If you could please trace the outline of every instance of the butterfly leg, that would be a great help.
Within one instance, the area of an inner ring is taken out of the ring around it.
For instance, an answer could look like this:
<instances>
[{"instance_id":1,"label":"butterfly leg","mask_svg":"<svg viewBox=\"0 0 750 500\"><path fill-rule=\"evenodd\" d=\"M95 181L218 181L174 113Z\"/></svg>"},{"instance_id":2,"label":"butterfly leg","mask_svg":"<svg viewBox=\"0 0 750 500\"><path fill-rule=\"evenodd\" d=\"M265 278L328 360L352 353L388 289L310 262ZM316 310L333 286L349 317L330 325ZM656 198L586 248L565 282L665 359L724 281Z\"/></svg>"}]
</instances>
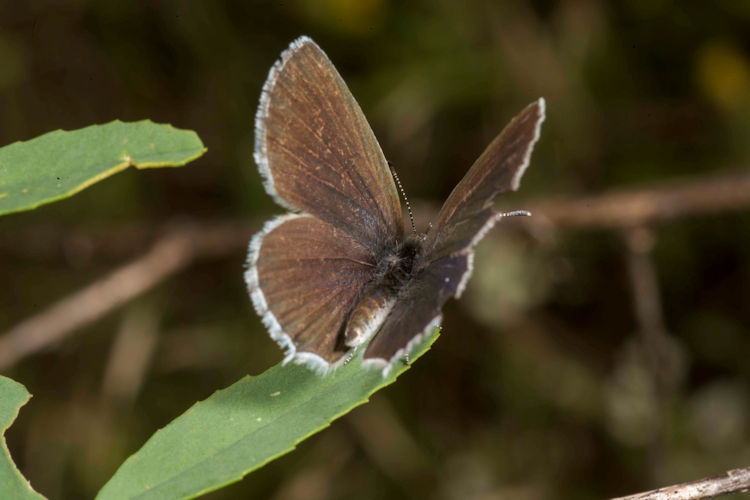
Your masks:
<instances>
[{"instance_id":1,"label":"butterfly leg","mask_svg":"<svg viewBox=\"0 0 750 500\"><path fill-rule=\"evenodd\" d=\"M352 349L349 354L348 353L346 357L344 360L342 365L344 366L348 364L353 358L355 355L357 350L356 349Z\"/></svg>"}]
</instances>

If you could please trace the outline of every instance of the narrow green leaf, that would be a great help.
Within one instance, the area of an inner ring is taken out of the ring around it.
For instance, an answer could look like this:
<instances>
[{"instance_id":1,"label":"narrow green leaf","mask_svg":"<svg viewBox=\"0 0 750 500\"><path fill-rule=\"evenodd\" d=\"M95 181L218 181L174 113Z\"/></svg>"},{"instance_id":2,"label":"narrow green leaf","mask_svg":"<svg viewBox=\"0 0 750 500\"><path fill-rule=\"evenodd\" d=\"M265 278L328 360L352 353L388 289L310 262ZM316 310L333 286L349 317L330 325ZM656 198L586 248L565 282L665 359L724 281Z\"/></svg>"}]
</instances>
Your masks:
<instances>
[{"instance_id":1,"label":"narrow green leaf","mask_svg":"<svg viewBox=\"0 0 750 500\"><path fill-rule=\"evenodd\" d=\"M102 125L95 125L72 131L54 131L24 142L17 142L0 148L0 215L34 208L40 205L68 197L87 187L132 165L138 168L145 168L183 165L201 156L206 150L196 133L192 131L176 129L169 125L158 124L145 120L131 123L115 121Z\"/></svg>"},{"instance_id":2,"label":"narrow green leaf","mask_svg":"<svg viewBox=\"0 0 750 500\"><path fill-rule=\"evenodd\" d=\"M12 460L4 438L5 433L17 416L20 408L29 400L31 396L24 386L8 378L0 376L0 486L1 498L9 498L22 500L27 499L39 499L44 497L35 492L18 470Z\"/></svg>"},{"instance_id":3,"label":"narrow green leaf","mask_svg":"<svg viewBox=\"0 0 750 500\"><path fill-rule=\"evenodd\" d=\"M362 369L360 356L326 377L318 376L305 367L292 364L275 366L256 377L247 376L225 389L218 391L204 401L194 404L188 411L154 434L139 451L127 459L98 495L99 499L137 498L142 499L174 499L191 498L240 480L243 476L295 448L296 444L328 426L330 422L366 402L372 393L392 383L409 365L402 364L395 365L387 377L383 377L380 370ZM409 359L414 360L425 352L438 336L437 329L412 350Z\"/></svg>"}]
</instances>

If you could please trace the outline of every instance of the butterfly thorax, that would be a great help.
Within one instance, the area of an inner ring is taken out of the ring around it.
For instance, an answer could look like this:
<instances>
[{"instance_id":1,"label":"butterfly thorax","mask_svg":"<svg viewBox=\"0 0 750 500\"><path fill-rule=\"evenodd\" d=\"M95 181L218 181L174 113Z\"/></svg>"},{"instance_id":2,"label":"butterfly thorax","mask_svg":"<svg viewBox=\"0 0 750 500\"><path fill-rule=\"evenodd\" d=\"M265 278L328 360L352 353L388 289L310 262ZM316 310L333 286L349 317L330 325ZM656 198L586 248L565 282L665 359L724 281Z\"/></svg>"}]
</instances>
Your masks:
<instances>
[{"instance_id":1,"label":"butterfly thorax","mask_svg":"<svg viewBox=\"0 0 750 500\"><path fill-rule=\"evenodd\" d=\"M407 238L401 243L392 248L385 251L383 256L380 256L373 281L373 284L385 287L396 293L412 278L420 254L422 249L422 240L419 236L415 235Z\"/></svg>"},{"instance_id":2,"label":"butterfly thorax","mask_svg":"<svg viewBox=\"0 0 750 500\"><path fill-rule=\"evenodd\" d=\"M415 235L407 238L401 243L395 246L391 246L379 259L373 280L368 284L351 313L345 329L344 336L345 346L354 347L362 344L371 336L387 315L399 293L413 277L417 268L422 248L422 238Z\"/></svg>"}]
</instances>

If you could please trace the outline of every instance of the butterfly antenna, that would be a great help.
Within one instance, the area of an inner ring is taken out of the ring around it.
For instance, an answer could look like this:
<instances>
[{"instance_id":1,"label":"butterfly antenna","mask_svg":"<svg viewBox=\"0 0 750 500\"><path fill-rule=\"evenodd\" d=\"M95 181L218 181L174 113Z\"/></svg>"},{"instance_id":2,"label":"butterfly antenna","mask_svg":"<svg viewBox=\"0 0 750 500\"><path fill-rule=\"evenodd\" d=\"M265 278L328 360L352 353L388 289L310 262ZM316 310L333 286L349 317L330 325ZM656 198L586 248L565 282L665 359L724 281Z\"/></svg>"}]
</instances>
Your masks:
<instances>
[{"instance_id":1,"label":"butterfly antenna","mask_svg":"<svg viewBox=\"0 0 750 500\"><path fill-rule=\"evenodd\" d=\"M526 216L530 216L533 215L528 211L524 210L517 210L515 211L501 213L501 217Z\"/></svg>"},{"instance_id":2,"label":"butterfly antenna","mask_svg":"<svg viewBox=\"0 0 750 500\"><path fill-rule=\"evenodd\" d=\"M394 168L392 163L388 160L388 165L395 180L406 205L412 229L414 234L417 234L413 215L411 207L407 197L401 183L399 178Z\"/></svg>"}]
</instances>

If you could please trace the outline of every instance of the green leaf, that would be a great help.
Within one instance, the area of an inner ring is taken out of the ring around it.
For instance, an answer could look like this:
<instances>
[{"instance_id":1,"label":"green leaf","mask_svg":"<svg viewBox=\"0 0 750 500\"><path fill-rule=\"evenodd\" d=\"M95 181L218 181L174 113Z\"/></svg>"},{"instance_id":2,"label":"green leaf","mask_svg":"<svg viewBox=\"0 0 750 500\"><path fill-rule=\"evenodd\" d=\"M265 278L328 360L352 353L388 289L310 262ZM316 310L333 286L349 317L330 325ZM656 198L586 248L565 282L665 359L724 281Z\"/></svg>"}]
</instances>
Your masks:
<instances>
[{"instance_id":1,"label":"green leaf","mask_svg":"<svg viewBox=\"0 0 750 500\"><path fill-rule=\"evenodd\" d=\"M139 451L127 459L98 495L99 499L137 498L142 499L172 499L191 498L240 480L245 475L295 448L296 444L328 426L330 422L366 402L372 393L390 384L410 366L398 362L385 378L380 370L361 368L361 355L325 378L317 375L305 367L293 364L275 366L256 377L247 376L225 389L218 391L204 401L194 404L188 411L154 434ZM420 357L439 335L437 329L411 351L410 360Z\"/></svg>"},{"instance_id":2,"label":"green leaf","mask_svg":"<svg viewBox=\"0 0 750 500\"><path fill-rule=\"evenodd\" d=\"M24 386L8 378L0 376L0 490L2 498L22 499L37 499L45 498L34 491L15 466L12 460L4 438L5 432L10 426L18 414L19 410L31 397Z\"/></svg>"},{"instance_id":3,"label":"green leaf","mask_svg":"<svg viewBox=\"0 0 750 500\"><path fill-rule=\"evenodd\" d=\"M206 150L196 133L192 131L176 129L169 125L158 124L145 120L131 123L115 121L102 125L95 125L73 131L54 131L24 142L17 142L0 148L0 215L34 208L40 205L68 197L93 184L133 165L137 168L145 168L183 165L201 156Z\"/></svg>"}]
</instances>

